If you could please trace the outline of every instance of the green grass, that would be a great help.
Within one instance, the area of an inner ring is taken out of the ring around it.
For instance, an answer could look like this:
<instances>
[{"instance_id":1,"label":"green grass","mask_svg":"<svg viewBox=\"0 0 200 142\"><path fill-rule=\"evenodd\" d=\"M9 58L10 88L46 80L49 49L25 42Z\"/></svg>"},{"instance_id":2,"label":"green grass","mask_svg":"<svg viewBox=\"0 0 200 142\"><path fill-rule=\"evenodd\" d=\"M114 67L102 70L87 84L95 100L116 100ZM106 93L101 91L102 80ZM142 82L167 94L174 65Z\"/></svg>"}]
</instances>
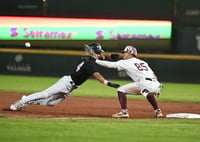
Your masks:
<instances>
[{"instance_id":1,"label":"green grass","mask_svg":"<svg viewBox=\"0 0 200 142\"><path fill-rule=\"evenodd\" d=\"M66 142L105 142L116 142L120 141L125 142L188 142L198 142L200 138L199 131L200 133L200 119L7 119L4 114L0 114L0 138L1 142ZM34 77L24 76L4 75L0 75L0 91L8 92L27 93L31 93L45 89L56 82L60 78L54 77ZM199 84L166 83L164 83L164 87L161 92L162 93L159 99L161 101L195 102L200 103L199 95L200 89ZM73 92L72 95L77 96L107 97L116 98L116 89L111 88L101 84L97 81L93 79L90 79L80 87ZM126 80L111 80L120 83L121 85L131 82ZM142 96L129 96L130 99L146 99Z\"/></svg>"},{"instance_id":2,"label":"green grass","mask_svg":"<svg viewBox=\"0 0 200 142\"><path fill-rule=\"evenodd\" d=\"M193 102L200 103L199 95L198 95L200 91L200 84L191 84L175 83L164 83L164 87L161 92L162 92L161 100L173 101L182 102Z\"/></svg>"},{"instance_id":3,"label":"green grass","mask_svg":"<svg viewBox=\"0 0 200 142\"><path fill-rule=\"evenodd\" d=\"M45 89L56 82L59 78L57 77L39 77L31 76L33 77L26 76L4 75L0 75L0 91L7 92L28 93L30 93L38 91ZM193 102L200 103L199 95L198 95L200 91L200 84L194 84L172 83L163 83L164 87L161 91L161 96L157 99L160 101L166 101L187 102ZM73 97L74 96L80 96L101 97L117 98L116 92L116 89L103 85L96 80L92 79L90 79L77 89L72 92ZM130 83L130 80L112 80L110 81L116 82L122 85L127 84L125 83ZM128 97L131 99L146 99L142 96L137 96L129 95Z\"/></svg>"},{"instance_id":4,"label":"green grass","mask_svg":"<svg viewBox=\"0 0 200 142\"><path fill-rule=\"evenodd\" d=\"M54 83L58 80L58 78L52 77L44 77L26 76L8 75L0 75L0 91L8 92L25 93L29 93L45 89L46 88Z\"/></svg>"},{"instance_id":5,"label":"green grass","mask_svg":"<svg viewBox=\"0 0 200 142\"><path fill-rule=\"evenodd\" d=\"M200 129L200 125L199 120L179 120L175 119L167 120L158 120L156 119L152 120L126 119L128 120L122 119L65 119L56 120L50 119L11 119L13 120L0 119L0 137L2 142L9 142L13 141L18 142L55 142L67 142L65 141L74 142L112 142L146 142L144 141L151 142L199 142L200 137L199 133Z\"/></svg>"}]
</instances>

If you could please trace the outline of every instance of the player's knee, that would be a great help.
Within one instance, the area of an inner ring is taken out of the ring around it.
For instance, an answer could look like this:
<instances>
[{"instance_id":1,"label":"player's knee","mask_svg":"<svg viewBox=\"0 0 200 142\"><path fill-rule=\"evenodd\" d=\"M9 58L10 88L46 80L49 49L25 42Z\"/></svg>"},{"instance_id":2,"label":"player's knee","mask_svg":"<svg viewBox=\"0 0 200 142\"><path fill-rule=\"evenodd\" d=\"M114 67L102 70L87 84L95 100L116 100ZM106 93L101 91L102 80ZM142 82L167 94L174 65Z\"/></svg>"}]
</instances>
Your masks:
<instances>
[{"instance_id":1,"label":"player's knee","mask_svg":"<svg viewBox=\"0 0 200 142\"><path fill-rule=\"evenodd\" d=\"M117 92L123 92L124 94L125 90L121 87L120 86L117 90Z\"/></svg>"},{"instance_id":2,"label":"player's knee","mask_svg":"<svg viewBox=\"0 0 200 142\"><path fill-rule=\"evenodd\" d=\"M144 97L148 97L147 96L149 93L150 92L146 89L144 89L140 91L140 95L141 93Z\"/></svg>"}]
</instances>

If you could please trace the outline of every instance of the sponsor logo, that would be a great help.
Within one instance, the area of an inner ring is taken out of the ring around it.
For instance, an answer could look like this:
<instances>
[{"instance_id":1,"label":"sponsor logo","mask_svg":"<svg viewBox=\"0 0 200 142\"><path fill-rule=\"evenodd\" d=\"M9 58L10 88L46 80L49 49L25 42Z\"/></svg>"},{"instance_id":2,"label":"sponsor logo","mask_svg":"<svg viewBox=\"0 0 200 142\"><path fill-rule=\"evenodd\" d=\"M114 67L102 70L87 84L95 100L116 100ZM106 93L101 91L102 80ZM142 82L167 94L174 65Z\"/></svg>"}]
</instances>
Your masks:
<instances>
[{"instance_id":1,"label":"sponsor logo","mask_svg":"<svg viewBox=\"0 0 200 142\"><path fill-rule=\"evenodd\" d=\"M7 71L18 72L31 72L31 66L27 63L24 62L23 59L24 58L22 54L17 54L15 57L13 62L9 62L6 66Z\"/></svg>"}]
</instances>

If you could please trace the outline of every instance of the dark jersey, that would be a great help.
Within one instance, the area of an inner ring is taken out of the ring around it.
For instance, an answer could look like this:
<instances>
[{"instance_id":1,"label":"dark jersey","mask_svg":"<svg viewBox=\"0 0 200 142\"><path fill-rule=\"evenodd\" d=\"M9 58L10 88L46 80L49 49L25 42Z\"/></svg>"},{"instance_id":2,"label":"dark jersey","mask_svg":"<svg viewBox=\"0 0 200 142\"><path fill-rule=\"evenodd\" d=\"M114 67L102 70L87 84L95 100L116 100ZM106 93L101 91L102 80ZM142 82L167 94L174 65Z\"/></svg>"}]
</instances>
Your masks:
<instances>
[{"instance_id":1,"label":"dark jersey","mask_svg":"<svg viewBox=\"0 0 200 142\"><path fill-rule=\"evenodd\" d=\"M71 75L72 80L73 80L76 85L80 85L84 82L95 72L97 72L97 70L96 63L93 61L87 60L89 61L84 61L82 62L77 66L75 71Z\"/></svg>"}]
</instances>

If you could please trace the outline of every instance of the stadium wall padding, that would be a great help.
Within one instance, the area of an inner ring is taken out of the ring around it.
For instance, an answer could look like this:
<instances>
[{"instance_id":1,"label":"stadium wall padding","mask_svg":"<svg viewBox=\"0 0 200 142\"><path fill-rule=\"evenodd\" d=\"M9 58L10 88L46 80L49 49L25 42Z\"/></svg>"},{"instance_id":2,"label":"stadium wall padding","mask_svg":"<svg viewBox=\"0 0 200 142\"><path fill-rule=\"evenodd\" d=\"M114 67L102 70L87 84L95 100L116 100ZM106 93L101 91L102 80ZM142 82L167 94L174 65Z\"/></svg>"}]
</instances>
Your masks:
<instances>
[{"instance_id":1,"label":"stadium wall padding","mask_svg":"<svg viewBox=\"0 0 200 142\"><path fill-rule=\"evenodd\" d=\"M60 77L72 73L73 69L79 64L81 60L81 56L67 55L42 54L20 53L6 53L0 52L0 74L24 75L37 76L53 76ZM181 58L183 59L161 58L141 58L149 63L149 64L158 76L160 81L165 82L183 82L200 83L200 58L194 59L187 59ZM104 68L102 67L98 67L100 72L108 79L129 79L124 72L118 72L117 70Z\"/></svg>"}]
</instances>

